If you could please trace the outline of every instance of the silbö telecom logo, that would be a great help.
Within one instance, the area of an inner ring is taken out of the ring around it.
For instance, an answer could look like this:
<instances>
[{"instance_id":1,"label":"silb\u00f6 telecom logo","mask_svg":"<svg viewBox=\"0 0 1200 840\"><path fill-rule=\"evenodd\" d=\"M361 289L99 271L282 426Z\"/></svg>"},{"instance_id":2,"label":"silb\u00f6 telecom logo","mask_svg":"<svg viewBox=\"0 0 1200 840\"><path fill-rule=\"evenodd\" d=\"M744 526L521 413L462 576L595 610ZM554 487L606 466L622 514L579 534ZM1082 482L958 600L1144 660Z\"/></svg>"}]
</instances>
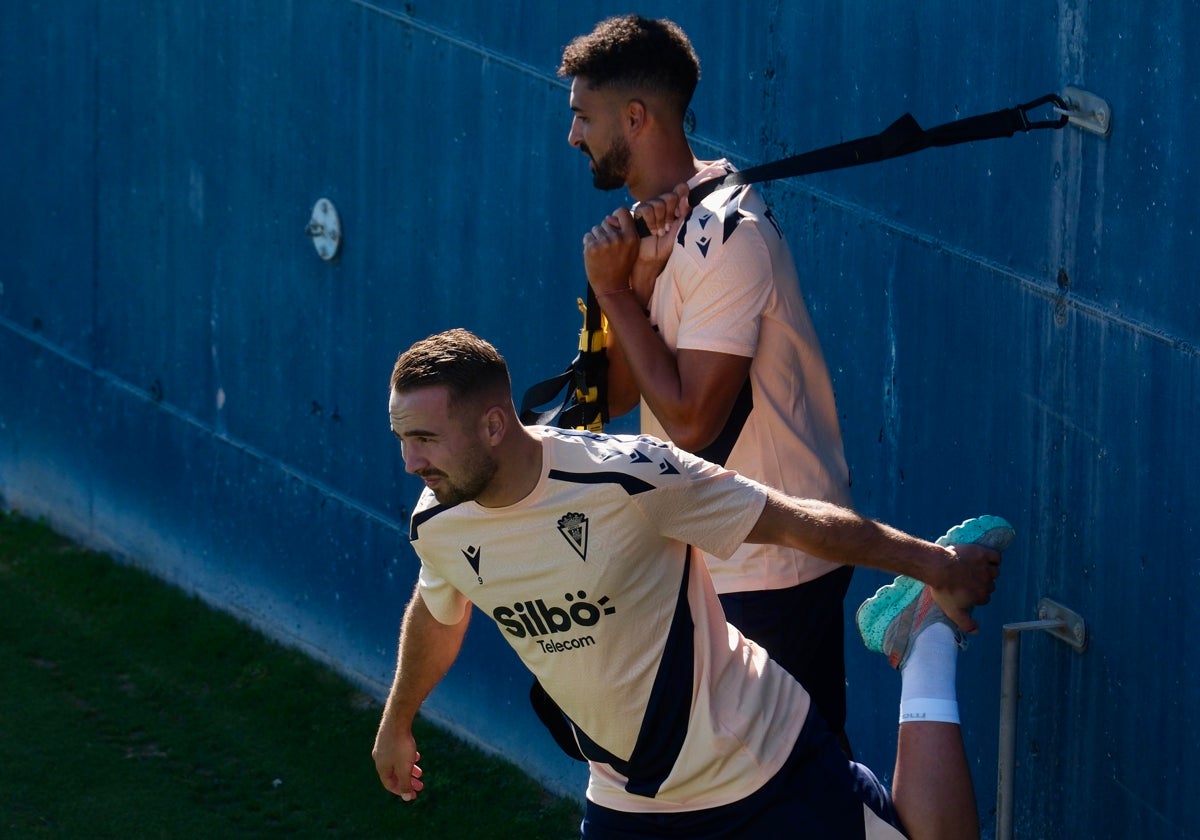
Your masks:
<instances>
[{"instance_id":1,"label":"silb\u00f6 telecom logo","mask_svg":"<svg viewBox=\"0 0 1200 840\"><path fill-rule=\"evenodd\" d=\"M604 615L614 615L617 609L609 604L609 598L605 596L592 603L585 592L580 591L573 595L569 593L564 594L565 606L548 606L542 598L516 603L511 607L506 606L494 608L492 617L506 632L519 639L533 638L545 653L556 653L589 647L595 643L594 637L587 635L567 640L547 639L541 637L567 633L577 629L594 627Z\"/></svg>"}]
</instances>

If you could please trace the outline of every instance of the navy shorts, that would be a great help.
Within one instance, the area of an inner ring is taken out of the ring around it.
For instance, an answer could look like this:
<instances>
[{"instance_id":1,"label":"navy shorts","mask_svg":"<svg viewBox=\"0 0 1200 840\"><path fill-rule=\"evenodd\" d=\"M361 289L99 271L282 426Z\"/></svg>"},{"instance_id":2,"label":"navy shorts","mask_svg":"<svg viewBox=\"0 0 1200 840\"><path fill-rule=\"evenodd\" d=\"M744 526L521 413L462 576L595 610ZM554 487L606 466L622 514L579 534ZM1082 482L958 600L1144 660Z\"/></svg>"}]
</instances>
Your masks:
<instances>
[{"instance_id":1,"label":"navy shorts","mask_svg":"<svg viewBox=\"0 0 1200 840\"><path fill-rule=\"evenodd\" d=\"M747 798L721 807L678 813L638 813L618 811L587 802L581 830L584 840L649 840L653 838L676 838L683 840L770 840L774 838L833 838L851 840L901 839L905 837L889 793L869 768L848 759L819 715L811 711L789 760L768 783Z\"/></svg>"},{"instance_id":2,"label":"navy shorts","mask_svg":"<svg viewBox=\"0 0 1200 840\"><path fill-rule=\"evenodd\" d=\"M719 596L728 621L761 646L805 687L830 728L837 734L844 730L846 718L846 678L844 658L844 623L843 603L854 568L845 565L807 583L784 589L727 593Z\"/></svg>"}]
</instances>

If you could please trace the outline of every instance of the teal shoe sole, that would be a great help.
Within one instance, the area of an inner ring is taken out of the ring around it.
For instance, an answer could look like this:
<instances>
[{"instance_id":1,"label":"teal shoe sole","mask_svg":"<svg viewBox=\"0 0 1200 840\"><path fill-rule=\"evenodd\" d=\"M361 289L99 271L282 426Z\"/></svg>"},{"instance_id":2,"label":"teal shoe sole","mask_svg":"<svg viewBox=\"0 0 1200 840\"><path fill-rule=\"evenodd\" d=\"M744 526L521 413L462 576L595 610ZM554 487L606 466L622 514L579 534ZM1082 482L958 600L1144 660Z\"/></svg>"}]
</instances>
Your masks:
<instances>
[{"instance_id":1,"label":"teal shoe sole","mask_svg":"<svg viewBox=\"0 0 1200 840\"><path fill-rule=\"evenodd\" d=\"M875 595L863 602L856 613L856 623L865 646L873 652L882 653L887 629L891 624L919 595L925 584L913 578L901 575L892 583L879 588ZM984 515L963 522L953 527L935 543L941 546L960 544L979 544L997 551L1004 551L1015 538L1015 531L1007 521L1000 516Z\"/></svg>"},{"instance_id":2,"label":"teal shoe sole","mask_svg":"<svg viewBox=\"0 0 1200 840\"><path fill-rule=\"evenodd\" d=\"M986 515L967 520L951 529L943 536L936 540L936 544L942 547L957 544L978 544L999 551L1004 551L1011 543L1015 537L1015 531L1007 521L1001 517L992 515Z\"/></svg>"},{"instance_id":3,"label":"teal shoe sole","mask_svg":"<svg viewBox=\"0 0 1200 840\"><path fill-rule=\"evenodd\" d=\"M917 598L924 587L924 583L911 577L900 575L892 583L879 588L873 596L862 603L856 613L856 622L864 644L869 651L883 654L883 646L887 629L895 619L901 613Z\"/></svg>"}]
</instances>

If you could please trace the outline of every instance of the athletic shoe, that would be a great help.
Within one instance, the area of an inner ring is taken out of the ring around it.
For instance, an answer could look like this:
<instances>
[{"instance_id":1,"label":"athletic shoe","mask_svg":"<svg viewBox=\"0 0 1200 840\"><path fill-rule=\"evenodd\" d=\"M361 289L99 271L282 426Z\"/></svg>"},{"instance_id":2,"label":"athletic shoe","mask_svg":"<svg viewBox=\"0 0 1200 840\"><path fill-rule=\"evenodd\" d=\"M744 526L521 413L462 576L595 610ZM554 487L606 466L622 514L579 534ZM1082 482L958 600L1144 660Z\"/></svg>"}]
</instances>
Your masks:
<instances>
[{"instance_id":1,"label":"athletic shoe","mask_svg":"<svg viewBox=\"0 0 1200 840\"><path fill-rule=\"evenodd\" d=\"M865 645L870 651L883 653L894 668L900 668L905 662L913 640L926 628L940 622L951 626L957 642L962 643L962 633L934 601L928 587L921 581L901 574L891 583L881 588L860 606L856 614L856 622ZM1007 521L997 516L983 516L967 520L951 529L935 543L941 546L960 544L979 544L997 551L1004 551L1016 535Z\"/></svg>"}]
</instances>

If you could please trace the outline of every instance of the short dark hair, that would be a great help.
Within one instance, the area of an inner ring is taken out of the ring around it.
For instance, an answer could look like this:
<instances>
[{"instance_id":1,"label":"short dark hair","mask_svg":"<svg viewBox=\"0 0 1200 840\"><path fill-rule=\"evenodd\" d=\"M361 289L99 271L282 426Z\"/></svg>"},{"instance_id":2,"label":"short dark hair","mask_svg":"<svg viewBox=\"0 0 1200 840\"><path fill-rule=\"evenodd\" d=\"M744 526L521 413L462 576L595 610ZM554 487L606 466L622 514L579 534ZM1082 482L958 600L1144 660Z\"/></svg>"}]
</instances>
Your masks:
<instances>
[{"instance_id":1,"label":"short dark hair","mask_svg":"<svg viewBox=\"0 0 1200 840\"><path fill-rule=\"evenodd\" d=\"M511 396L511 380L506 362L493 345L465 329L457 328L430 336L415 343L407 350L399 354L391 376L391 388L400 393L425 387L444 386L449 388L452 406L476 397L495 398L502 394Z\"/></svg>"},{"instance_id":2,"label":"short dark hair","mask_svg":"<svg viewBox=\"0 0 1200 840\"><path fill-rule=\"evenodd\" d=\"M675 102L681 117L686 112L700 77L699 60L686 34L678 25L667 19L649 19L633 14L604 19L588 34L576 37L565 47L558 73L559 77L583 77L594 88L613 86L643 89L666 95Z\"/></svg>"}]
</instances>

